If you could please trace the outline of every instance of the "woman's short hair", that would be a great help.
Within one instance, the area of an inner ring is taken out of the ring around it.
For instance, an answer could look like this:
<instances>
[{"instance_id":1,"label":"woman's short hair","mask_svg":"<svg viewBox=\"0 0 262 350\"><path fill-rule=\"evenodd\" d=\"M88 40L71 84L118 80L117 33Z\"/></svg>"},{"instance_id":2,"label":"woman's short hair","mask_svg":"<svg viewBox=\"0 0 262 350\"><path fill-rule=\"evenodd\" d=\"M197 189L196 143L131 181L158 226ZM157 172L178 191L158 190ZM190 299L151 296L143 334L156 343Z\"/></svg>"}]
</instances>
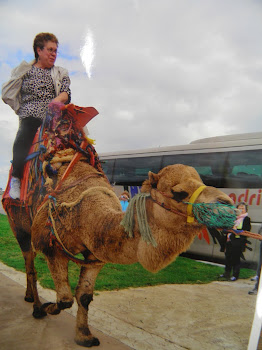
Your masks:
<instances>
[{"instance_id":1,"label":"woman's short hair","mask_svg":"<svg viewBox=\"0 0 262 350\"><path fill-rule=\"evenodd\" d=\"M129 199L130 197L130 196L129 192L125 190L122 194L122 195L126 195Z\"/></svg>"},{"instance_id":2,"label":"woman's short hair","mask_svg":"<svg viewBox=\"0 0 262 350\"><path fill-rule=\"evenodd\" d=\"M245 207L246 213L248 210L248 205L244 202L240 202L239 204L238 202L237 209L240 205L244 205Z\"/></svg>"},{"instance_id":3,"label":"woman's short hair","mask_svg":"<svg viewBox=\"0 0 262 350\"><path fill-rule=\"evenodd\" d=\"M33 46L36 62L38 59L37 47L38 49L39 47L42 51L44 47L46 43L46 42L51 41L56 43L58 47L58 43L59 44L57 37L54 34L50 33L38 33L34 39Z\"/></svg>"},{"instance_id":4,"label":"woman's short hair","mask_svg":"<svg viewBox=\"0 0 262 350\"><path fill-rule=\"evenodd\" d=\"M130 199L130 195L128 191L124 190L126 191L122 192L119 198L119 199L123 199L125 197L128 201Z\"/></svg>"}]
</instances>

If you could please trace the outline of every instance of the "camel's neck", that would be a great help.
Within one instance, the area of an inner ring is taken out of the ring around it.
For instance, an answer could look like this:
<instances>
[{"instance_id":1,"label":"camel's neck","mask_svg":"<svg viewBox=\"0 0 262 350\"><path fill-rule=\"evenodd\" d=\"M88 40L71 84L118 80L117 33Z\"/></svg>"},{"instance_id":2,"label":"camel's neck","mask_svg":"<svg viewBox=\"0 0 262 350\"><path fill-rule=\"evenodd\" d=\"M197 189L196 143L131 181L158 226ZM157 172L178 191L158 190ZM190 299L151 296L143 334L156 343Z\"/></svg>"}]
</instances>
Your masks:
<instances>
[{"instance_id":1,"label":"camel's neck","mask_svg":"<svg viewBox=\"0 0 262 350\"><path fill-rule=\"evenodd\" d=\"M171 263L178 255L187 250L189 246L192 242L196 234L201 231L201 227L194 224L194 227L186 222L186 218L180 215L166 210L149 199L146 204L147 218L153 236L157 244L156 248L142 241L139 243L138 254L139 262L147 269L153 272L156 272Z\"/></svg>"},{"instance_id":2,"label":"camel's neck","mask_svg":"<svg viewBox=\"0 0 262 350\"><path fill-rule=\"evenodd\" d=\"M104 230L103 241L109 248L107 252L113 262L119 262L118 258L124 259L124 263L137 261L141 263L143 267L150 271L155 272L163 268L173 261L176 257L187 249L200 229L192 226L186 223L186 218L182 216L167 211L154 203L148 198L146 201L146 213L148 224L153 238L148 240L146 235L141 233L141 227L138 222L143 220L143 218L138 218L137 211L137 207L132 211L133 215L128 219L132 224L127 233L121 223L123 217L123 213L115 212L110 208L105 207L103 212L100 212L99 223L100 230ZM112 241L114 241L114 255L110 255ZM129 204L129 210L132 209ZM154 241L156 244L154 247Z\"/></svg>"}]
</instances>

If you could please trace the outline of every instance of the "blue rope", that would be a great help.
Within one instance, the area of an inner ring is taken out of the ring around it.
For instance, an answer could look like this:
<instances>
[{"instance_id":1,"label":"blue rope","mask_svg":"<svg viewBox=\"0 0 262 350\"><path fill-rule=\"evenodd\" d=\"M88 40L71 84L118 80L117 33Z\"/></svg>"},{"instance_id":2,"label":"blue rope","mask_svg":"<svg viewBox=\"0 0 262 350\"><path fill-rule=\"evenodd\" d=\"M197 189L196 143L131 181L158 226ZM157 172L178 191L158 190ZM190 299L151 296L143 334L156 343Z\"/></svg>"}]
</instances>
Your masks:
<instances>
[{"instance_id":1,"label":"blue rope","mask_svg":"<svg viewBox=\"0 0 262 350\"><path fill-rule=\"evenodd\" d=\"M42 153L46 152L46 147L44 145L40 145L39 150L30 154L26 157L25 161L28 161L33 159L40 155Z\"/></svg>"}]
</instances>

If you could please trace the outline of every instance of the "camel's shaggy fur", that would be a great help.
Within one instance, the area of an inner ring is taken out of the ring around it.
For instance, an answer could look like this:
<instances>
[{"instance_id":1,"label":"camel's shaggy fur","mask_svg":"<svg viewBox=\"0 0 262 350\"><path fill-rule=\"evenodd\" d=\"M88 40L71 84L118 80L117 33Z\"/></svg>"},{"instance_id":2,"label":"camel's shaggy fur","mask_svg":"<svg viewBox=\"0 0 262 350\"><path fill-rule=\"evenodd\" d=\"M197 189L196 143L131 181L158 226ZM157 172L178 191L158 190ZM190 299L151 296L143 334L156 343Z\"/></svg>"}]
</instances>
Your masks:
<instances>
[{"instance_id":1,"label":"camel's shaggy fur","mask_svg":"<svg viewBox=\"0 0 262 350\"><path fill-rule=\"evenodd\" d=\"M179 211L185 215L188 206L182 200L188 201L193 192L203 184L197 172L191 167L180 165L174 165L164 168L157 174L149 173L149 178L144 183L140 191L152 194L146 200L146 209L148 222L157 245L148 244L141 238L135 212L133 238L128 234L120 224L124 215L121 210L121 205L105 177L87 177L88 174L96 174L97 170L86 163L79 161L75 166L56 197L56 206L53 215L56 230L65 247L73 254L82 253L87 261L86 265L82 265L79 281L75 295L78 305L75 340L77 344L89 347L95 345L99 345L99 341L91 333L88 327L88 310L89 304L92 300L96 278L100 270L105 263L129 264L138 262L146 269L152 272L156 272L168 265L181 253L185 251L202 228L199 223L187 224L186 217L166 210L154 202L152 198L164 203L170 208ZM47 313L56 314L73 304L73 298L68 281L68 258L56 243L50 244L50 228L48 224L48 204L41 206L33 220L31 228L28 221L23 219L23 212L17 211L10 222L21 246L25 258L28 281L28 287L26 293L26 300L34 302L34 317L42 317ZM57 294L57 304L50 303L42 305L38 297L36 287L36 276L33 263L34 255L30 241L30 237L35 251L42 251L45 255L54 281ZM212 187L206 187L195 202L220 202L232 204L231 199L219 190ZM58 182L67 166L63 165L58 170ZM80 178L87 179L73 187L68 186ZM163 196L164 192L170 197Z\"/></svg>"}]
</instances>

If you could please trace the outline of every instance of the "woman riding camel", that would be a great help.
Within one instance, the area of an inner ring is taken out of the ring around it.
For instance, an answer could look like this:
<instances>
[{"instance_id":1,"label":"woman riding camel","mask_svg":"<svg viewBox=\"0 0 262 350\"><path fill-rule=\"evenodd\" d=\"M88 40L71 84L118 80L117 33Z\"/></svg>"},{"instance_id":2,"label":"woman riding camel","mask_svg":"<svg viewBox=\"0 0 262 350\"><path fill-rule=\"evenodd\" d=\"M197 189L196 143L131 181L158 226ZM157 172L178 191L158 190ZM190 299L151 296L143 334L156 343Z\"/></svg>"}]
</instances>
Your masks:
<instances>
[{"instance_id":1,"label":"woman riding camel","mask_svg":"<svg viewBox=\"0 0 262 350\"><path fill-rule=\"evenodd\" d=\"M57 56L58 40L54 34L48 33L41 33L35 36L33 44L35 58L32 62L28 63L24 61L12 71L11 79L2 86L2 100L6 103L14 110L19 117L19 128L14 142L13 149L12 174L10 190L9 194L12 199L20 199L20 183L23 173L24 163L37 130L41 124L46 114L47 109L50 102L54 102L69 103L71 99L70 80L66 69L54 65Z\"/></svg>"}]
</instances>

